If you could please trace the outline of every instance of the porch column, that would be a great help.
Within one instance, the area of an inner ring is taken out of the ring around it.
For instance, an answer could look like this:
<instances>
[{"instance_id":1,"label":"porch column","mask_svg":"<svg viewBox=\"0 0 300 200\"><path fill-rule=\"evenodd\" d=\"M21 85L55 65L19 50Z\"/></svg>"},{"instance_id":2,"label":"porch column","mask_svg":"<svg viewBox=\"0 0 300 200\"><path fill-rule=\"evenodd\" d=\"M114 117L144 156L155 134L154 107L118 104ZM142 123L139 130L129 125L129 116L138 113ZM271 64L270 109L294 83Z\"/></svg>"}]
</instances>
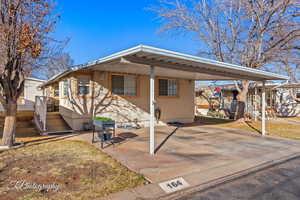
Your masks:
<instances>
[{"instance_id":1,"label":"porch column","mask_svg":"<svg viewBox=\"0 0 300 200\"><path fill-rule=\"evenodd\" d=\"M262 110L261 111L262 113L261 128L262 135L265 136L266 134L266 118L265 120L266 115L265 117L266 111L266 100L265 85L265 81L263 81L262 90L262 99L261 97L262 104L261 102L262 106Z\"/></svg>"},{"instance_id":2,"label":"porch column","mask_svg":"<svg viewBox=\"0 0 300 200\"><path fill-rule=\"evenodd\" d=\"M155 132L154 128L155 118L155 112L154 107L155 101L154 97L155 93L155 77L154 66L150 66L150 121L150 140L149 153L152 155L154 155L155 147Z\"/></svg>"}]
</instances>

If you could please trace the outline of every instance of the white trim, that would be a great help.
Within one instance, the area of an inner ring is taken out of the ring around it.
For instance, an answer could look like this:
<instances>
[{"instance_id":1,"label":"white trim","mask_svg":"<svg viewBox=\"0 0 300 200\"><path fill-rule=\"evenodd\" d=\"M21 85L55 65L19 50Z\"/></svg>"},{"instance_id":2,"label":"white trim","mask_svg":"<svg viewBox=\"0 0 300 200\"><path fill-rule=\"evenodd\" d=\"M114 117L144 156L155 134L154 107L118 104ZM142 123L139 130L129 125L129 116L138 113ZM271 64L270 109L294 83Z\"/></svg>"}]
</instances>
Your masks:
<instances>
[{"instance_id":1,"label":"white trim","mask_svg":"<svg viewBox=\"0 0 300 200\"><path fill-rule=\"evenodd\" d=\"M156 54L163 55L176 58L197 62L204 64L206 64L218 66L224 68L235 70L240 70L240 71L256 73L261 75L272 76L275 78L277 78L285 80L289 79L289 77L265 71L241 66L222 62L204 58L191 55L163 49L148 46L142 45L140 45L140 48L145 52Z\"/></svg>"},{"instance_id":2,"label":"white trim","mask_svg":"<svg viewBox=\"0 0 300 200\"><path fill-rule=\"evenodd\" d=\"M26 80L30 80L40 82L45 82L48 80L44 80L31 77L27 77L27 78L24 79Z\"/></svg>"},{"instance_id":3,"label":"white trim","mask_svg":"<svg viewBox=\"0 0 300 200\"><path fill-rule=\"evenodd\" d=\"M152 155L154 155L155 151L155 127L154 129L155 123L155 115L154 117L155 101L154 97L155 95L155 70L154 66L150 66L150 109L150 126L149 131L150 136L149 149L149 153Z\"/></svg>"},{"instance_id":4,"label":"white trim","mask_svg":"<svg viewBox=\"0 0 300 200\"><path fill-rule=\"evenodd\" d=\"M266 98L265 85L265 81L263 82L262 91L262 99L261 97L262 105L262 109L261 107L262 111L261 111L262 113L261 128L262 135L265 136L266 134Z\"/></svg>"},{"instance_id":5,"label":"white trim","mask_svg":"<svg viewBox=\"0 0 300 200\"><path fill-rule=\"evenodd\" d=\"M139 52L143 52L172 58L181 59L187 61L196 62L194 63L204 64L216 66L220 68L220 70L224 69L225 70L231 70L240 72L245 73L252 73L251 77L252 76L265 76L260 78L263 80L288 80L289 77L273 73L255 69L241 66L222 62L190 55L177 52L158 48L142 45L140 45L135 47L125 50L119 52L99 59L94 61L89 62L85 64L79 65L72 67L72 70L68 70L59 74L55 75L54 77L50 78L48 82L43 85L45 85L74 71L76 71L96 65L101 64L115 60L120 59L120 60L124 57L135 54Z\"/></svg>"}]
</instances>

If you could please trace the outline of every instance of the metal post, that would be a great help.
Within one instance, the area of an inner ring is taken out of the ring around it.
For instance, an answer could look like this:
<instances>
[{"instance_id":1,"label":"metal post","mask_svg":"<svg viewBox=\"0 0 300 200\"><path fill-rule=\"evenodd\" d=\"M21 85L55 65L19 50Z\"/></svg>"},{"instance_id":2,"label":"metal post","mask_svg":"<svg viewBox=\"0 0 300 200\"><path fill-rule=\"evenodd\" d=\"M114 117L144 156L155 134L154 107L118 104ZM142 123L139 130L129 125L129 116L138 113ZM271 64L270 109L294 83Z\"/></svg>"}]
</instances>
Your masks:
<instances>
[{"instance_id":1,"label":"metal post","mask_svg":"<svg viewBox=\"0 0 300 200\"><path fill-rule=\"evenodd\" d=\"M155 87L155 79L154 66L150 66L150 145L149 150L151 155L154 155L155 147L155 135L154 137L155 132L154 128L155 118L155 112L154 107L155 101L154 97Z\"/></svg>"},{"instance_id":2,"label":"metal post","mask_svg":"<svg viewBox=\"0 0 300 200\"><path fill-rule=\"evenodd\" d=\"M254 120L257 121L257 85L255 85L254 91L255 89L254 96Z\"/></svg>"},{"instance_id":3,"label":"metal post","mask_svg":"<svg viewBox=\"0 0 300 200\"><path fill-rule=\"evenodd\" d=\"M265 117L266 113L266 100L265 85L265 81L263 81L262 90L262 99L261 97L262 105L262 112L261 110L262 114L261 129L261 131L263 136L267 135L266 134L266 115Z\"/></svg>"}]
</instances>

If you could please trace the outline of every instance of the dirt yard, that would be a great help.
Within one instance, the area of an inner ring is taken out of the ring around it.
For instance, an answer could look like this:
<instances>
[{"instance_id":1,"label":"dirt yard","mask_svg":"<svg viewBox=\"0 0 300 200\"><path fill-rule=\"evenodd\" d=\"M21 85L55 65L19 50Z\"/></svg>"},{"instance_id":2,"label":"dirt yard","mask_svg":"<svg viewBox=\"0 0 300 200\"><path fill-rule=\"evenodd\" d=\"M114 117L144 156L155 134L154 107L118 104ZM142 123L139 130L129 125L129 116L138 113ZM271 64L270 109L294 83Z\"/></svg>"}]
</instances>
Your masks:
<instances>
[{"instance_id":1,"label":"dirt yard","mask_svg":"<svg viewBox=\"0 0 300 200\"><path fill-rule=\"evenodd\" d=\"M8 151L0 153L0 200L13 200L20 199L29 200L53 199L57 200L72 199L92 199L101 197L112 193L146 184L146 180L140 175L129 170L114 160L110 157L93 146L85 142L72 140L52 140L46 138L40 142L29 144L28 146L15 150ZM42 184L46 186L39 188Z\"/></svg>"}]
</instances>

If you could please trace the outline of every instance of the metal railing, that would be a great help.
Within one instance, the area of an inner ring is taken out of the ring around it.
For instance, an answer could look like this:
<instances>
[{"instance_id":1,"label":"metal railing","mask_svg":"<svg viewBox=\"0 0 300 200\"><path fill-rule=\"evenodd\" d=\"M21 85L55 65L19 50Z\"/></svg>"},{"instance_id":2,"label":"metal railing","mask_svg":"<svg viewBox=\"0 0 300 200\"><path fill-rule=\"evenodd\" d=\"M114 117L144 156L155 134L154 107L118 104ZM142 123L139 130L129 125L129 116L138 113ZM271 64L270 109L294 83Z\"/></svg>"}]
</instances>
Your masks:
<instances>
[{"instance_id":1,"label":"metal railing","mask_svg":"<svg viewBox=\"0 0 300 200\"><path fill-rule=\"evenodd\" d=\"M46 125L47 109L47 97L43 96L36 96L35 107L35 112L34 110L35 116L36 118L42 131L46 131Z\"/></svg>"}]
</instances>

